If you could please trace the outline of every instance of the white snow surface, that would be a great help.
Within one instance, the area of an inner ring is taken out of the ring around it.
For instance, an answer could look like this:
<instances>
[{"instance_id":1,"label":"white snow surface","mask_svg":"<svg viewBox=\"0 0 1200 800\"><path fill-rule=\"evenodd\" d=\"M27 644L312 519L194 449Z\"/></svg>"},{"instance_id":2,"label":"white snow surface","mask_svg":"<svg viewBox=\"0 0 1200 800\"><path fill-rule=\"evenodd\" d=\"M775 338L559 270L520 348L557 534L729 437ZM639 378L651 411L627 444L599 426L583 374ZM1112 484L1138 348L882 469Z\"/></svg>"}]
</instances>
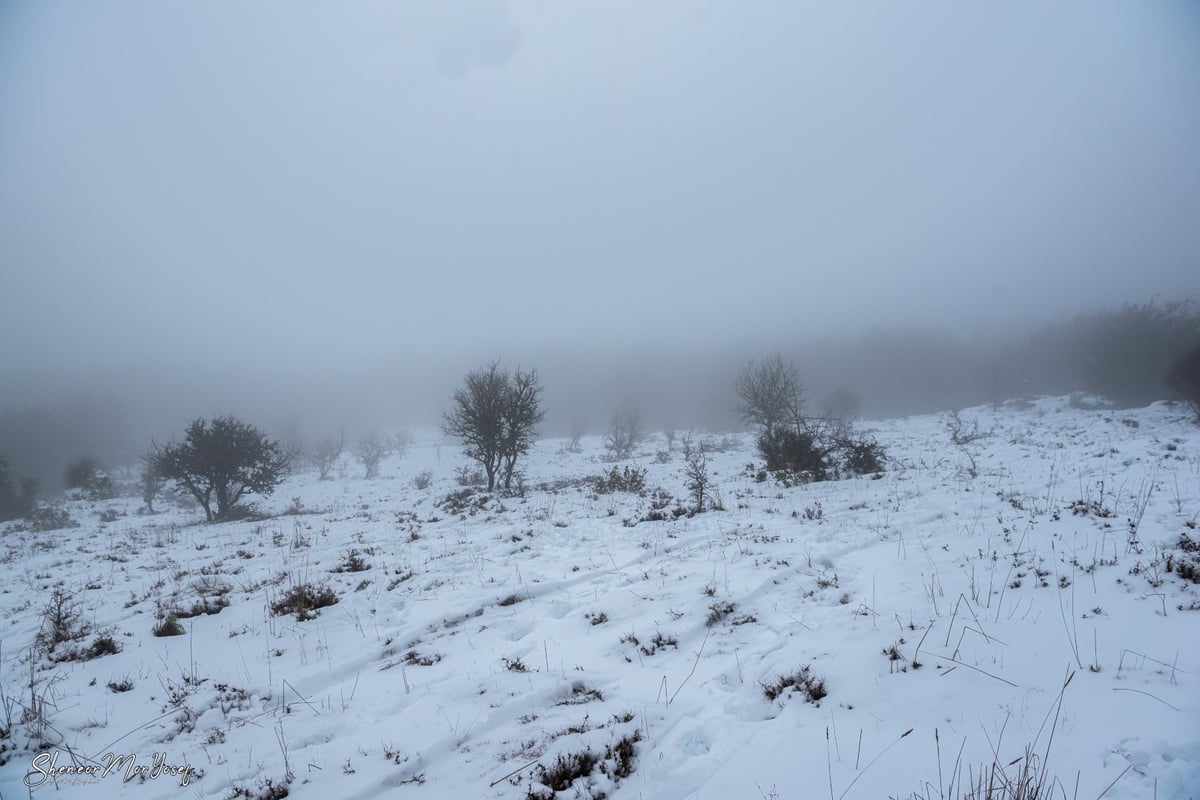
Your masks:
<instances>
[{"instance_id":1,"label":"white snow surface","mask_svg":"<svg viewBox=\"0 0 1200 800\"><path fill-rule=\"evenodd\" d=\"M1180 408L1164 404L1126 411L1077 409L1065 397L962 411L987 437L959 448L950 443L945 414L862 424L888 451L884 474L788 487L758 479L752 435L724 438L731 449L707 454L724 510L647 522L658 487L673 497L665 512L689 503L679 449L663 464L664 437L652 435L628 464L647 470L647 493L595 494L583 479L609 470L599 436L583 440L583 453L565 453L563 440L541 440L523 462L524 496L492 495L471 512L440 508L465 460L451 445L416 444L368 481L352 461L330 482L301 470L258 506L265 519L204 525L200 511L162 499L159 514L139 513L140 499L66 502L80 527L48 532L6 531L0 538L3 574L0 676L5 705L0 797L51 798L269 797L272 784L297 798L823 798L958 797L996 762L1015 777L1030 754L1054 798L1200 798L1200 587L1178 571L1199 556L1180 549L1181 535L1200 542L1200 430ZM47 654L33 646L54 588L69 591L90 633ZM339 599L309 620L271 613L271 604L300 582L329 586ZM229 607L181 620L183 636L152 636L159 609L183 609L225 591ZM586 752L599 759L590 772L555 792L544 782L557 757ZM769 700L763 687L806 666L828 693L815 703L791 690ZM51 657L108 632L122 649L90 660L51 662ZM56 757L56 767L119 764L108 774L47 776L33 766L39 752ZM156 758L191 769L185 777L148 771ZM352 549L369 567L360 572L336 572ZM614 754L621 741L633 743L632 763ZM432 485L417 490L413 477L431 470Z\"/></svg>"}]
</instances>

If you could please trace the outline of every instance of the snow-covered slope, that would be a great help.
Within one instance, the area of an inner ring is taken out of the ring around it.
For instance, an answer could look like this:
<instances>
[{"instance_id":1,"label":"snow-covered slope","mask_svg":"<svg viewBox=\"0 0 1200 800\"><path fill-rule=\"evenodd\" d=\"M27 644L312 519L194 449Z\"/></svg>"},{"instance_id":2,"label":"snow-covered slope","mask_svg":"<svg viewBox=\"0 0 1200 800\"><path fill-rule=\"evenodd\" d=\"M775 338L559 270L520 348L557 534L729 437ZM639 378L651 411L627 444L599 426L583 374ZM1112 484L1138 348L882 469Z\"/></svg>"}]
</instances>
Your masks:
<instances>
[{"instance_id":1,"label":"snow-covered slope","mask_svg":"<svg viewBox=\"0 0 1200 800\"><path fill-rule=\"evenodd\" d=\"M724 510L673 517L687 498L680 455L659 461L660 438L630 463L646 470L647 492L598 494L586 479L608 471L598 438L573 455L558 441L541 441L525 463L525 495L444 504L464 459L448 447L414 446L368 482L353 465L335 482L297 474L261 506L268 519L205 526L194 509L139 516L136 500L67 503L80 528L0 536L3 577L0 676L6 710L1 796L46 798L290 797L541 798L768 798L957 797L999 763L1014 780L1029 763L1059 798L1200 798L1200 595L1188 542L1200 541L1200 431L1181 411L1161 404L1126 413L1077 409L1060 397L1021 407L970 409L961 416L991 435L959 448L950 444L945 414L870 424L892 463L885 474L788 488L757 478L751 437L727 438L708 460ZM33 646L56 588L70 627L84 624L88 633L47 653ZM332 588L338 600L303 621L271 607L300 584ZM151 635L164 610L216 612L180 619L182 636ZM86 660L49 660L92 645L107 633L120 650ZM54 766L93 766L92 775L46 777ZM411 479L427 469L433 484L418 490ZM181 772L155 776L155 758Z\"/></svg>"}]
</instances>

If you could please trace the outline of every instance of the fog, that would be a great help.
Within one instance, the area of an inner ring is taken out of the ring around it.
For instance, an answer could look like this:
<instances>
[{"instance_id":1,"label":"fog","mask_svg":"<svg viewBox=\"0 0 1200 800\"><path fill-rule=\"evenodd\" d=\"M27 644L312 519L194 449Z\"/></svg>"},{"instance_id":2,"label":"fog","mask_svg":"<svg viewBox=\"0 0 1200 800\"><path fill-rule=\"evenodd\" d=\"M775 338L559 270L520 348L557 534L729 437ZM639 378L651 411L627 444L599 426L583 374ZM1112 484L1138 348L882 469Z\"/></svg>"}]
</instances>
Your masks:
<instances>
[{"instance_id":1,"label":"fog","mask_svg":"<svg viewBox=\"0 0 1200 800\"><path fill-rule=\"evenodd\" d=\"M495 359L541 371L552 431L578 413L598 427L614 403L638 403L659 424L737 424L729 376L743 358L778 348L802 357L823 392L843 380L819 343L889 339L882 331L919 329L976 348L1088 310L1196 295L1200 231L1200 7L1193 3L1023 2L922 4L619 2L182 3L149 0L114 3L19 2L0 5L0 411L88 397L120 405L132 436L167 435L192 415L236 412L268 425L433 424L464 371ZM877 412L909 409L864 396ZM945 406L964 399L946 387Z\"/></svg>"}]
</instances>

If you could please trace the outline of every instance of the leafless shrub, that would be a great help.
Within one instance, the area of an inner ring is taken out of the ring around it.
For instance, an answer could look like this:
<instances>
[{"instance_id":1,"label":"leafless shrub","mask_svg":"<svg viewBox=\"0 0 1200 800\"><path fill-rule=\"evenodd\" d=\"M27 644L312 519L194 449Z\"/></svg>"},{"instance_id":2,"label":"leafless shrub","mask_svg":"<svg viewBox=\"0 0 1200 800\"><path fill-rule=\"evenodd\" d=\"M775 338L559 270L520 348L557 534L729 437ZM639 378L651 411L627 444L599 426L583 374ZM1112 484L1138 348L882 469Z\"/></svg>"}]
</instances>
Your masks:
<instances>
[{"instance_id":1,"label":"leafless shrub","mask_svg":"<svg viewBox=\"0 0 1200 800\"><path fill-rule=\"evenodd\" d=\"M608 460L613 461L626 459L632 456L637 444L641 441L643 434L638 413L633 408L622 408L615 411L610 422L610 426L605 438L605 445Z\"/></svg>"},{"instance_id":2,"label":"leafless shrub","mask_svg":"<svg viewBox=\"0 0 1200 800\"><path fill-rule=\"evenodd\" d=\"M361 437L356 444L354 450L355 458L363 465L366 478L371 479L377 477L381 463L388 451L388 445L381 435L375 431L369 431Z\"/></svg>"},{"instance_id":3,"label":"leafless shrub","mask_svg":"<svg viewBox=\"0 0 1200 800\"><path fill-rule=\"evenodd\" d=\"M48 650L59 644L80 639L87 635L89 629L82 619L81 606L74 593L60 587L54 589L42 612L43 625L38 635L40 641Z\"/></svg>"},{"instance_id":4,"label":"leafless shrub","mask_svg":"<svg viewBox=\"0 0 1200 800\"><path fill-rule=\"evenodd\" d=\"M586 423L581 416L573 416L570 425L568 443L564 449L568 452L573 453L580 453L582 450L581 439L586 433Z\"/></svg>"},{"instance_id":5,"label":"leafless shrub","mask_svg":"<svg viewBox=\"0 0 1200 800\"><path fill-rule=\"evenodd\" d=\"M971 420L969 428L957 409L948 413L947 426L953 444L960 447L985 438L988 434L979 430L978 419Z\"/></svg>"},{"instance_id":6,"label":"leafless shrub","mask_svg":"<svg viewBox=\"0 0 1200 800\"><path fill-rule=\"evenodd\" d=\"M697 447L689 448L689 452L685 457L685 466L684 473L687 487L693 501L694 508L696 513L702 513L705 509L705 502L713 482L708 470L707 458L703 444Z\"/></svg>"},{"instance_id":7,"label":"leafless shrub","mask_svg":"<svg viewBox=\"0 0 1200 800\"><path fill-rule=\"evenodd\" d=\"M310 455L318 470L320 481L329 480L333 469L343 453L345 442L345 432L343 427L336 437L330 436L318 441L313 447Z\"/></svg>"},{"instance_id":8,"label":"leafless shrub","mask_svg":"<svg viewBox=\"0 0 1200 800\"><path fill-rule=\"evenodd\" d=\"M282 597L271 603L272 612L276 615L295 614L298 621L304 621L316 617L318 609L336 604L339 599L333 589L327 586L318 586L307 583L300 583L292 586Z\"/></svg>"},{"instance_id":9,"label":"leafless shrub","mask_svg":"<svg viewBox=\"0 0 1200 800\"><path fill-rule=\"evenodd\" d=\"M827 690L823 679L813 675L809 665L805 665L795 672L782 675L770 683L761 683L765 697L770 700L774 700L785 694L789 690L803 694L806 701L815 704L827 695Z\"/></svg>"},{"instance_id":10,"label":"leafless shrub","mask_svg":"<svg viewBox=\"0 0 1200 800\"><path fill-rule=\"evenodd\" d=\"M610 494L616 492L623 492L639 494L645 490L645 478L647 473L645 469L640 469L626 465L623 469L614 465L608 473L590 477L588 481L597 494Z\"/></svg>"},{"instance_id":11,"label":"leafless shrub","mask_svg":"<svg viewBox=\"0 0 1200 800\"><path fill-rule=\"evenodd\" d=\"M735 381L735 389L741 401L739 411L744 421L761 429L769 438L782 428L797 428L803 420L803 399L804 389L797 370L793 364L785 362L781 353L776 353L760 361L750 359Z\"/></svg>"}]
</instances>

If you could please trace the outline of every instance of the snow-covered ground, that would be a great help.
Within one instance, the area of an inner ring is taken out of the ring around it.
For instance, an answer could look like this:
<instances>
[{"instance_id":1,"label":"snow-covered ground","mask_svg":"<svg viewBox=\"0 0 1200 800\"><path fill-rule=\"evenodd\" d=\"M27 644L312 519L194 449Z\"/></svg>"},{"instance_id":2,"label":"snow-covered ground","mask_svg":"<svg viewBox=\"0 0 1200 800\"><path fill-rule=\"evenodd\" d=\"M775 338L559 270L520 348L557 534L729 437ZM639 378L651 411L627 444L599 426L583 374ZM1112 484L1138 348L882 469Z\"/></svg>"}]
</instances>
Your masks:
<instances>
[{"instance_id":1,"label":"snow-covered ground","mask_svg":"<svg viewBox=\"0 0 1200 800\"><path fill-rule=\"evenodd\" d=\"M1200 593L1194 570L1200 555L1179 545L1200 540L1200 429L1169 405L1121 412L1072 408L1065 398L1045 398L1027 406L963 411L989 436L959 448L951 444L943 414L866 425L887 449L891 468L880 476L788 487L757 479L751 436L708 458L724 509L672 519L675 506L688 503L680 455L659 461L664 439L653 436L630 463L646 470L646 493L596 494L585 479L608 471L599 437L585 440L582 454L565 453L562 440L541 441L524 463L526 494L443 507L465 460L452 447L418 443L368 482L353 463L334 481L319 482L313 470L295 475L259 507L268 519L207 525L199 512L161 502L166 512L140 516L135 499L65 504L78 529L3 533L0 656L8 736L0 740L0 796L47 798L279 797L324 798L814 798L957 797L997 763L1014 780L1027 762L1064 798L1200 798ZM53 662L33 645L55 591L89 632L54 648L59 656L108 634L121 649L89 660ZM332 588L338 600L306 621L270 608L300 583ZM160 611L197 606L216 612L181 619L182 636L152 636ZM53 765L93 766L93 774L46 778ZM433 483L418 490L412 478L427 469ZM669 521L639 521L659 506ZM179 772L155 776L155 758Z\"/></svg>"}]
</instances>

